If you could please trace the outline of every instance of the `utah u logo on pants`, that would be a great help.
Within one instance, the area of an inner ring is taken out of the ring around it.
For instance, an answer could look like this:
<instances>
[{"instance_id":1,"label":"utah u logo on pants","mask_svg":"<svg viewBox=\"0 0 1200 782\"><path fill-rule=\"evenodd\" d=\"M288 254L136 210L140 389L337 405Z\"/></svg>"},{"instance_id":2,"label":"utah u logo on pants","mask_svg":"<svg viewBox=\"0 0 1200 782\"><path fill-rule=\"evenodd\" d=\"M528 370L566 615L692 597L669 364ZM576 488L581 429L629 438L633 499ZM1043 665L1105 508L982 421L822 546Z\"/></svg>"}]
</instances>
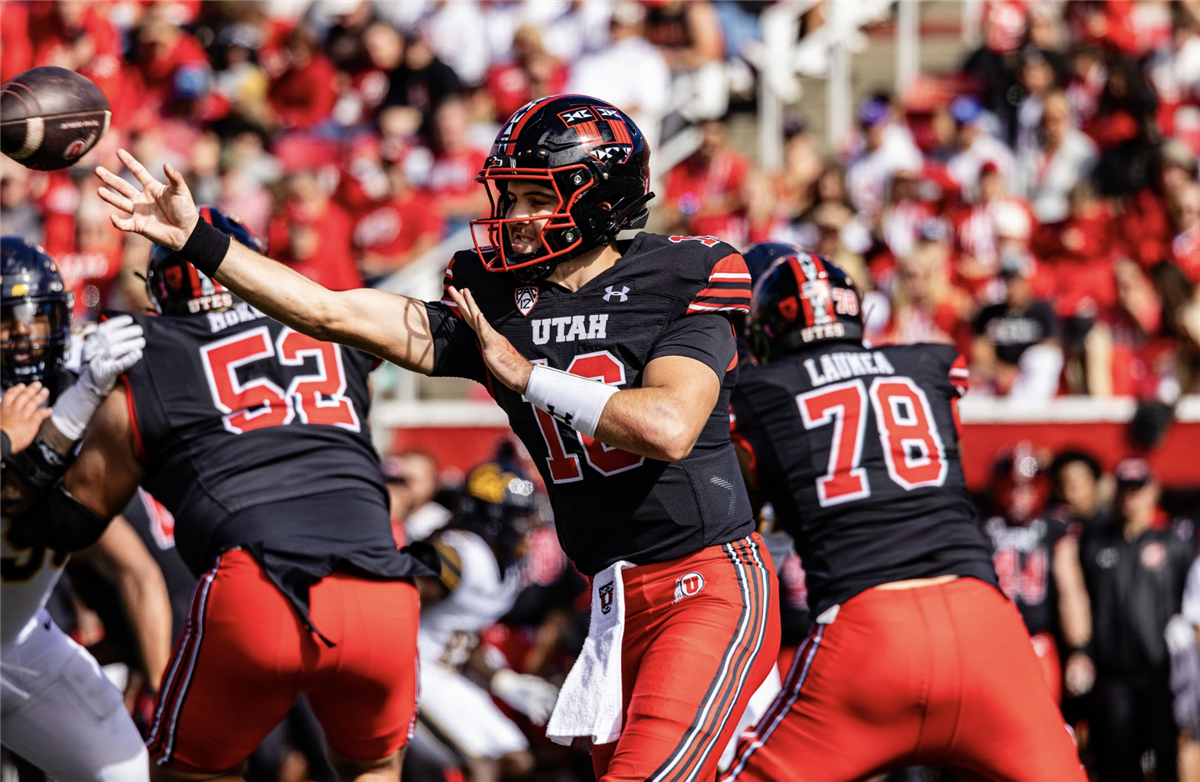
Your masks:
<instances>
[{"instance_id":1,"label":"utah u logo on pants","mask_svg":"<svg viewBox=\"0 0 1200 782\"><path fill-rule=\"evenodd\" d=\"M599 594L602 613L607 614L611 611L613 600L613 583L611 582L600 587Z\"/></svg>"},{"instance_id":2,"label":"utah u logo on pants","mask_svg":"<svg viewBox=\"0 0 1200 782\"><path fill-rule=\"evenodd\" d=\"M692 596L701 591L705 585L705 581L702 575L697 572L691 572L682 576L676 580L675 590L673 604L677 603L684 598Z\"/></svg>"}]
</instances>

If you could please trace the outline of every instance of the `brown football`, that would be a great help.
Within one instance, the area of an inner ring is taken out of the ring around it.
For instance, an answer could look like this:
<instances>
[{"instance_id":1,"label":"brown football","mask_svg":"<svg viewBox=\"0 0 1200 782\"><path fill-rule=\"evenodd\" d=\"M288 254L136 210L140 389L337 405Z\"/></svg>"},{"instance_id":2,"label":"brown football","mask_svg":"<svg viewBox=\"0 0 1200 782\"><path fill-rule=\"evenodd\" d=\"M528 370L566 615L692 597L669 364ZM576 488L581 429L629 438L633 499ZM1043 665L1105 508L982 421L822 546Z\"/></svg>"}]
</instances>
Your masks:
<instances>
[{"instance_id":1,"label":"brown football","mask_svg":"<svg viewBox=\"0 0 1200 782\"><path fill-rule=\"evenodd\" d=\"M54 170L69 167L91 149L109 127L111 114L109 102L99 87L86 77L65 68L46 66L26 70L5 83L0 90L0 148L5 154L29 168L37 170Z\"/></svg>"}]
</instances>

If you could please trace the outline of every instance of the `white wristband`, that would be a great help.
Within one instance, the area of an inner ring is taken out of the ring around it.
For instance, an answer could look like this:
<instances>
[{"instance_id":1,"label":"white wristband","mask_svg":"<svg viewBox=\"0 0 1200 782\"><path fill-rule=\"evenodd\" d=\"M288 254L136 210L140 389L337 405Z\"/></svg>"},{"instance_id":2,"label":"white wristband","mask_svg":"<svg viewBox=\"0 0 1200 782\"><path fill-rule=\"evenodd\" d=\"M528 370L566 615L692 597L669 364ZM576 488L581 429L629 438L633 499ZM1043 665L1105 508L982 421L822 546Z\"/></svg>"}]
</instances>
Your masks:
<instances>
[{"instance_id":1,"label":"white wristband","mask_svg":"<svg viewBox=\"0 0 1200 782\"><path fill-rule=\"evenodd\" d=\"M89 422L104 399L91 384L86 371L82 377L56 400L50 420L62 435L71 440L80 440Z\"/></svg>"},{"instance_id":2,"label":"white wristband","mask_svg":"<svg viewBox=\"0 0 1200 782\"><path fill-rule=\"evenodd\" d=\"M529 379L525 394L526 398L537 407L568 426L590 437L594 437L602 413L609 399L618 392L617 388L602 382L579 377L566 372L535 364Z\"/></svg>"}]
</instances>

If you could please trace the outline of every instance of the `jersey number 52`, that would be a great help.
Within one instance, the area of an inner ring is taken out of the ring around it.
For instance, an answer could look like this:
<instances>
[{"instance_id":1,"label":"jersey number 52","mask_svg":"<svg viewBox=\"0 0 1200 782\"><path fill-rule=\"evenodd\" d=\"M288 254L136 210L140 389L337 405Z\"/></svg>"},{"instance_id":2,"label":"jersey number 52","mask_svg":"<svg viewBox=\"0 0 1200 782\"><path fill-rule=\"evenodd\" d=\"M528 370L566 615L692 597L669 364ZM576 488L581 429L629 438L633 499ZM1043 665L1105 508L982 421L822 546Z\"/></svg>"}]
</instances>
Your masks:
<instances>
[{"instance_id":1,"label":"jersey number 52","mask_svg":"<svg viewBox=\"0 0 1200 782\"><path fill-rule=\"evenodd\" d=\"M268 328L264 326L203 346L200 353L214 404L223 414L224 427L235 435L266 427L291 423L298 416L302 423L331 425L360 432L359 418L352 401L345 396L346 380L340 347L285 328L273 342ZM285 390L268 377L259 377L244 383L239 380L236 368L249 363L272 358L285 367L302 367L309 357L316 360L316 372L294 376Z\"/></svg>"},{"instance_id":2,"label":"jersey number 52","mask_svg":"<svg viewBox=\"0 0 1200 782\"><path fill-rule=\"evenodd\" d=\"M927 398L923 390L908 377L875 378L868 390L862 380L845 382L798 395L796 399L804 426L810 430L833 423L833 430L827 474L816 479L818 502L824 507L869 497L871 492L867 471L861 465L866 425L865 408L869 397L889 477L906 490L943 485L947 474L945 451Z\"/></svg>"}]
</instances>

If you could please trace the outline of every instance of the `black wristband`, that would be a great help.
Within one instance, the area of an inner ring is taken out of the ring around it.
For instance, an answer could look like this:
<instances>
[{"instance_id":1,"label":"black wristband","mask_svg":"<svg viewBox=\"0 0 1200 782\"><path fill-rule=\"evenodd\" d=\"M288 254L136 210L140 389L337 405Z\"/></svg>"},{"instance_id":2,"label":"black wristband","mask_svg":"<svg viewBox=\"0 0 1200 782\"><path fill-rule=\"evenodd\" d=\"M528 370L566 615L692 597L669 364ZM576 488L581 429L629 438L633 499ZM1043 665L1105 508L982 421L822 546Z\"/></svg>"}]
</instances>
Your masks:
<instances>
[{"instance_id":1,"label":"black wristband","mask_svg":"<svg viewBox=\"0 0 1200 782\"><path fill-rule=\"evenodd\" d=\"M209 278L213 277L224 259L230 245L231 237L202 218L200 218L184 246L178 251L178 255L190 263Z\"/></svg>"},{"instance_id":2,"label":"black wristband","mask_svg":"<svg viewBox=\"0 0 1200 782\"><path fill-rule=\"evenodd\" d=\"M14 457L7 459L7 463L37 494L47 490L60 480L74 460L74 451L65 455L59 453L39 435L33 441L30 446Z\"/></svg>"},{"instance_id":3,"label":"black wristband","mask_svg":"<svg viewBox=\"0 0 1200 782\"><path fill-rule=\"evenodd\" d=\"M10 459L12 454L11 441L8 435L2 431L0 431L0 450L2 450L2 461L6 462Z\"/></svg>"}]
</instances>

